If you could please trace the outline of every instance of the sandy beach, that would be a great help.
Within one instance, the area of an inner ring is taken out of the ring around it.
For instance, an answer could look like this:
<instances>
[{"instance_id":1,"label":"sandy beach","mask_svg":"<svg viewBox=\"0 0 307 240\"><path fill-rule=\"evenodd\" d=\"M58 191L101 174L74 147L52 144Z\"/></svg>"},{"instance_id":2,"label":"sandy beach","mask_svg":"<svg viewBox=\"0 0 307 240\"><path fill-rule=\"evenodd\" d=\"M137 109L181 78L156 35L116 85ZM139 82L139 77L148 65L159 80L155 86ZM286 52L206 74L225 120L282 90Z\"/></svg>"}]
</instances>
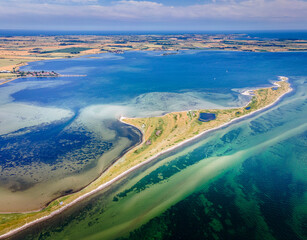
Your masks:
<instances>
[{"instance_id":1,"label":"sandy beach","mask_svg":"<svg viewBox=\"0 0 307 240\"><path fill-rule=\"evenodd\" d=\"M86 193L70 202L64 205L60 208L52 212L48 215L44 216L33 221L27 223L20 227L14 229L0 236L0 239L4 239L17 233L27 228L45 220L49 219L75 204L96 193L104 189L125 176L144 165L152 161L158 157L179 147L200 137L207 133L224 127L229 125L234 122L239 120L250 116L254 114L270 107L277 103L280 99L288 93L293 90L290 86L289 90L280 96L272 103L264 107L237 118L233 119L228 122L221 125L208 130L206 130L192 137L164 150L153 156L147 159L147 160L136 165L123 172L111 180ZM287 81L289 78L280 76L279 80L283 81ZM243 95L249 95L252 90L246 90ZM126 124L128 123L122 121L125 117L122 117L118 120ZM278 87L279 87L278 83L274 82L273 84ZM141 144L145 142L144 135ZM127 152L122 158L128 153ZM139 129L141 132L143 130ZM130 124L129 125L136 127ZM133 151L134 149L129 150Z\"/></svg>"},{"instance_id":2,"label":"sandy beach","mask_svg":"<svg viewBox=\"0 0 307 240\"><path fill-rule=\"evenodd\" d=\"M0 82L0 86L1 85L8 83L17 79L19 78L17 76L16 78L8 79L10 80L5 80L2 82Z\"/></svg>"}]
</instances>

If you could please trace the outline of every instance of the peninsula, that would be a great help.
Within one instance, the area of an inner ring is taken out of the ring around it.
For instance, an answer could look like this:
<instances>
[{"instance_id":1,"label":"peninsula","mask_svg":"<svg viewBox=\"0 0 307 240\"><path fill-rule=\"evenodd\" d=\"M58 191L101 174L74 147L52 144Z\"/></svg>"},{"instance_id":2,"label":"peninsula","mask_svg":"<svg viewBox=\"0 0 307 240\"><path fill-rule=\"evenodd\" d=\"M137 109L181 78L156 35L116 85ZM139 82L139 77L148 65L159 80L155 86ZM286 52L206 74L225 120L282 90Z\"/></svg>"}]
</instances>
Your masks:
<instances>
[{"instance_id":1,"label":"peninsula","mask_svg":"<svg viewBox=\"0 0 307 240\"><path fill-rule=\"evenodd\" d=\"M250 102L245 106L229 109L213 109L207 110L203 109L169 113L162 116L143 118L129 118L121 117L120 121L138 128L143 134L143 142L128 152L105 171L99 178L83 189L78 192L62 197L53 201L46 207L35 212L21 213L0 214L0 239L14 234L38 222L48 219L87 197L103 189L122 178L136 169L154 159L158 156L179 146L209 131L220 128L234 121L269 107L278 101L283 96L292 90L287 77L279 77L279 81L275 81L274 86L245 91L244 94L252 96Z\"/></svg>"}]
</instances>

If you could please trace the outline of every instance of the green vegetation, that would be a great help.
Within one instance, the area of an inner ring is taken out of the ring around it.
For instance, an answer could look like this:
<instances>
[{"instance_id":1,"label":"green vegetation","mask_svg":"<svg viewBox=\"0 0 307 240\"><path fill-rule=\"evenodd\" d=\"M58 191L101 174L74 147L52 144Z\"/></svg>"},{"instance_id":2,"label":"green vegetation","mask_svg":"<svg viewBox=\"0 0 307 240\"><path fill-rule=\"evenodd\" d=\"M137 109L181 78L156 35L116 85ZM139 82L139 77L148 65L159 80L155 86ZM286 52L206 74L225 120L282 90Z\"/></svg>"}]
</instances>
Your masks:
<instances>
[{"instance_id":1,"label":"green vegetation","mask_svg":"<svg viewBox=\"0 0 307 240\"><path fill-rule=\"evenodd\" d=\"M91 49L92 48L80 47L72 47L68 48L60 49L49 51L45 51L40 53L65 53L78 54L83 51Z\"/></svg>"}]
</instances>

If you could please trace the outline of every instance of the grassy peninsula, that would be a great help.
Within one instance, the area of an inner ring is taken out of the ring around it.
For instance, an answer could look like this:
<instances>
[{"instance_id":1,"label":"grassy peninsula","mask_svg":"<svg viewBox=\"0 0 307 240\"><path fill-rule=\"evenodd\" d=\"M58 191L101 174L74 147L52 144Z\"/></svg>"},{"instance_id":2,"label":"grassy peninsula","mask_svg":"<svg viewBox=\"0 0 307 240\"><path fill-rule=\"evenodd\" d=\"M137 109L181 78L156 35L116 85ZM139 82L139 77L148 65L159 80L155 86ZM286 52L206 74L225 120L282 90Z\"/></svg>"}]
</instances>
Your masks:
<instances>
[{"instance_id":1,"label":"grassy peninsula","mask_svg":"<svg viewBox=\"0 0 307 240\"><path fill-rule=\"evenodd\" d=\"M52 202L44 208L35 212L25 213L0 214L0 239L7 237L12 234L38 222L51 217L90 195L110 185L138 167L150 161L163 152L170 150L191 139L205 132L228 124L232 121L250 114L265 108L273 104L291 89L286 77L280 77L280 80L274 83L276 86L246 91L245 94L253 96L247 106L230 109L194 110L179 112L173 112L162 116L145 118L122 118L121 121L139 128L143 134L143 139L142 143L128 152L114 164L97 179L85 188L78 192L60 198ZM215 119L205 122L199 121L200 113L210 113L215 114Z\"/></svg>"},{"instance_id":2,"label":"grassy peninsula","mask_svg":"<svg viewBox=\"0 0 307 240\"><path fill-rule=\"evenodd\" d=\"M233 120L251 113L270 105L290 89L289 83L283 80L276 82L280 87L276 88L272 87L250 91L253 96L250 102L247 106L238 108L228 109L197 110L193 110L181 112L172 112L160 117L140 118L123 118L122 121L138 128L144 133L144 142L126 155L124 164L130 163L134 164L139 163L151 157L180 143L209 130L217 128ZM216 118L213 120L206 122L199 121L199 115L204 112L215 114Z\"/></svg>"}]
</instances>

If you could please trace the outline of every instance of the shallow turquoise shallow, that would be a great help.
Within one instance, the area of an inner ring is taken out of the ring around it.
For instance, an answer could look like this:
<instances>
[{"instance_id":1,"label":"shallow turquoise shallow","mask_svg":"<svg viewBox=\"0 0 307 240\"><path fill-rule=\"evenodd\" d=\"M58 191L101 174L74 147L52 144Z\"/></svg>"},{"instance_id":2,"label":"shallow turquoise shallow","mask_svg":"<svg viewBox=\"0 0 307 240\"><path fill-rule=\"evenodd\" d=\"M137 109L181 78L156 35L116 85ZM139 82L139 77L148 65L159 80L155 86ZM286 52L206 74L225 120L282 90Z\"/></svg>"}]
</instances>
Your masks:
<instances>
[{"instance_id":1,"label":"shallow turquoise shallow","mask_svg":"<svg viewBox=\"0 0 307 240\"><path fill-rule=\"evenodd\" d=\"M230 106L244 102L232 89L236 88L257 87L267 85L281 75L290 77L290 82L294 90L269 109L234 123L229 126L206 135L170 153L164 155L128 176L110 188L76 205L57 217L36 226L17 236L16 239L115 239L120 237L134 239L306 239L307 213L307 154L306 150L307 142L307 90L307 53L252 53L230 52L185 52L181 54L161 57L159 53L130 52L123 55L112 55L107 58L84 58L73 60L60 60L31 64L27 69L55 70L65 74L84 74L88 76L74 81L70 78L53 80L68 82L57 87L42 89L25 89L14 94L15 101L25 101L44 106L54 106L72 109L78 117L85 107L102 103L130 107L140 101L144 112L150 106L142 99L154 99L158 96L140 95L155 92L173 94L191 93L220 106ZM164 104L153 103L156 109L163 111ZM127 109L127 114L137 115L142 113ZM184 105L173 105L179 108Z\"/></svg>"}]
</instances>

